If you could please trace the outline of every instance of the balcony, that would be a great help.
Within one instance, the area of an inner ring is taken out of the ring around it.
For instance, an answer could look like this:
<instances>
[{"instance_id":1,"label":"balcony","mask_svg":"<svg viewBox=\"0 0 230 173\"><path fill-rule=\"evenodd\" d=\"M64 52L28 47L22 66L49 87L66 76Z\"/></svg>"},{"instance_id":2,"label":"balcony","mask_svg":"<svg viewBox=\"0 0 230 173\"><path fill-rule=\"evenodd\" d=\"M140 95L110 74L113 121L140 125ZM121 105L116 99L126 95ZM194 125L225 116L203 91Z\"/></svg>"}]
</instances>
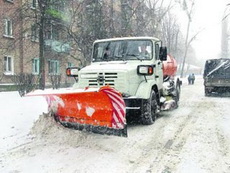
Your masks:
<instances>
[{"instance_id":1,"label":"balcony","mask_svg":"<svg viewBox=\"0 0 230 173\"><path fill-rule=\"evenodd\" d=\"M69 53L70 51L70 45L69 43L65 43L60 41L49 39L45 40L46 51L47 50L52 50L58 53Z\"/></svg>"}]
</instances>

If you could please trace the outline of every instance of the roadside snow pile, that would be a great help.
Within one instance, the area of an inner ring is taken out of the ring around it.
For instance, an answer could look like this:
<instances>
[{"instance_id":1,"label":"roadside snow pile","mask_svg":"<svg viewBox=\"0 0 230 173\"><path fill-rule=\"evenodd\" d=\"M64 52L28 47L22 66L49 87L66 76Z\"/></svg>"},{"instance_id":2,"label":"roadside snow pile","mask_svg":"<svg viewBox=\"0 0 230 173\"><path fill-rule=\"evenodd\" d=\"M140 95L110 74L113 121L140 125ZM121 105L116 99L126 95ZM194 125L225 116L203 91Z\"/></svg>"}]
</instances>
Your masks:
<instances>
[{"instance_id":1,"label":"roadside snow pile","mask_svg":"<svg viewBox=\"0 0 230 173\"><path fill-rule=\"evenodd\" d=\"M91 141L92 138L97 138L98 135L89 133L90 132L80 131L76 130L67 128L63 126L59 123L54 120L53 115L52 117L50 113L45 114L44 112L34 123L33 127L31 128L30 135L32 135L35 139L36 140L44 141L47 143L54 143L62 145L66 145L75 147L81 145L85 143L87 143L87 141ZM85 146L91 147L95 147L96 143L90 143L90 142Z\"/></svg>"},{"instance_id":2,"label":"roadside snow pile","mask_svg":"<svg viewBox=\"0 0 230 173\"><path fill-rule=\"evenodd\" d=\"M33 127L31 129L31 135L35 135L36 137L41 138L46 137L51 134L55 134L56 131L57 133L59 129L63 127L62 126L56 122L55 121L53 117L48 113L43 113L43 114L39 116L39 117L34 123Z\"/></svg>"}]
</instances>

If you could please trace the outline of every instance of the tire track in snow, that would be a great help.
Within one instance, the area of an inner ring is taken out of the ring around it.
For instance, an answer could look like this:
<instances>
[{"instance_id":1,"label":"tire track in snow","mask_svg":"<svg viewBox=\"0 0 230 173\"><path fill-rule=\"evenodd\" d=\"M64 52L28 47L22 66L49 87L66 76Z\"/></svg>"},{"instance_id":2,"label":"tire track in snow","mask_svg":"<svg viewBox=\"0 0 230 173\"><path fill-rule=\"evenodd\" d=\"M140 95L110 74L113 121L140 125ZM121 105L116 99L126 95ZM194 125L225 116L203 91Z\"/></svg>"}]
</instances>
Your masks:
<instances>
[{"instance_id":1,"label":"tire track in snow","mask_svg":"<svg viewBox=\"0 0 230 173\"><path fill-rule=\"evenodd\" d=\"M192 107L196 107L195 108L191 109L180 109L180 108L171 112L162 113L164 114L161 118L157 119L154 125L155 130L154 130L150 141L148 141L147 145L143 146L145 149L142 154L134 163L138 163L138 166L136 166L129 172L135 172L135 169L139 166L140 168L143 163L146 167L145 162L149 163L149 161L144 161L142 160L147 160L151 157L152 160L158 160L161 152L165 154L166 153L162 151L167 151L170 147L175 141L175 139L179 137L183 130L187 125L190 121L191 122L195 123L195 121L197 117L193 117L192 114L193 114L192 110L197 107L196 104L202 104L199 102L192 106ZM167 134L164 133L168 130L170 131L166 133ZM153 153L150 152L155 152Z\"/></svg>"},{"instance_id":2,"label":"tire track in snow","mask_svg":"<svg viewBox=\"0 0 230 173\"><path fill-rule=\"evenodd\" d=\"M229 143L230 142L227 142L224 136L221 132L220 129L218 132L217 130L217 135L219 147L219 151L221 156L221 159L223 159L223 164L222 162L223 168L223 173L229 173L230 171L230 155L229 150L230 152Z\"/></svg>"},{"instance_id":3,"label":"tire track in snow","mask_svg":"<svg viewBox=\"0 0 230 173\"><path fill-rule=\"evenodd\" d=\"M195 128L200 119L199 115L201 111L201 107L205 112L205 108L202 107L203 103L201 101L198 105L194 106L193 111L189 114L187 115L188 117L183 124L179 127L177 132L176 132L174 137L172 140L172 144L169 146L166 145L162 150L161 156L162 157L158 158L158 162L157 167L154 167L154 164L150 165L149 170L151 170L151 172L177 172L177 168L179 164L180 164L182 160L184 147L187 143L190 138L196 133L197 129Z\"/></svg>"},{"instance_id":4,"label":"tire track in snow","mask_svg":"<svg viewBox=\"0 0 230 173\"><path fill-rule=\"evenodd\" d=\"M166 152L166 156L163 156L160 161L161 166L157 165L156 168L150 166L149 172L187 172L189 168L195 169L196 170L191 172L209 172L217 173L230 172L229 161L230 157L229 152L229 142L226 141L226 136L222 135L220 137L221 132L220 132L218 123L220 118L223 116L221 110L223 110L224 106L218 104L215 99L207 99L205 98L201 104L194 110L199 110L193 112L197 119L191 119L187 125L179 135L179 139L176 139L177 143L181 145L172 144L171 148ZM216 115L216 112L221 113Z\"/></svg>"},{"instance_id":5,"label":"tire track in snow","mask_svg":"<svg viewBox=\"0 0 230 173\"><path fill-rule=\"evenodd\" d=\"M173 137L168 136L169 140L165 142L161 143L162 139L163 134L162 130L155 132L160 136L150 141L146 147L149 148L148 154L145 152L134 162L138 164L132 167L129 172L169 172L177 170L183 156L181 152L186 144L186 148L188 140L193 139L194 134L199 136L199 128L195 126L201 122L199 121L204 121L205 117L203 117L205 113L211 109L209 108L215 107L215 101L210 100L205 98L203 92L203 85L199 85L196 89L192 95L191 95L190 91L193 86L185 86L185 91L181 99L182 104L180 105L179 109L174 112L170 113L169 121L165 121L165 128L167 129L171 122L175 124L173 128L177 129L176 132L173 132ZM186 110L184 114L180 113L183 112L183 108L190 109L190 112L186 112ZM157 149L152 146L157 146L156 141L159 145L160 143L163 145ZM188 101L187 96L191 96ZM213 132L216 132L215 126ZM179 120L177 119L179 115ZM162 118L165 119L165 117Z\"/></svg>"},{"instance_id":6,"label":"tire track in snow","mask_svg":"<svg viewBox=\"0 0 230 173\"><path fill-rule=\"evenodd\" d=\"M175 164L179 154L185 143L188 136L184 135L181 135L184 133L184 129L190 127L189 125L196 123L198 117L197 116L193 116L193 112L190 112L188 115L180 116L179 119L174 119L179 117L173 116L165 119L165 122L160 124L164 125L161 129L156 131L154 135L158 135L155 139L154 136L150 142L145 146L145 150L139 158L134 162L138 165L136 165L129 171L127 172L161 172L167 169L164 165L168 165L165 163ZM162 140L164 135L164 128L167 128L167 126L172 124L173 125L176 130L167 136L168 140L164 141ZM180 110L178 110L174 112L176 113ZM172 162L173 158L175 160ZM178 124L174 124L172 123L176 123ZM157 170L154 168L158 168Z\"/></svg>"},{"instance_id":7,"label":"tire track in snow","mask_svg":"<svg viewBox=\"0 0 230 173\"><path fill-rule=\"evenodd\" d=\"M229 117L229 112L220 108L224 105L227 105L229 103L229 99L223 98L222 99L222 103L218 105L220 114L221 116L218 118L220 123L220 127L219 125L217 131L217 136L218 140L219 150L221 157L222 158L224 163L223 164L223 172L227 172L226 173L230 172L230 139L228 138L226 138L226 136L229 137L221 126L221 122L226 121L226 117ZM228 123L228 120L227 121Z\"/></svg>"}]
</instances>

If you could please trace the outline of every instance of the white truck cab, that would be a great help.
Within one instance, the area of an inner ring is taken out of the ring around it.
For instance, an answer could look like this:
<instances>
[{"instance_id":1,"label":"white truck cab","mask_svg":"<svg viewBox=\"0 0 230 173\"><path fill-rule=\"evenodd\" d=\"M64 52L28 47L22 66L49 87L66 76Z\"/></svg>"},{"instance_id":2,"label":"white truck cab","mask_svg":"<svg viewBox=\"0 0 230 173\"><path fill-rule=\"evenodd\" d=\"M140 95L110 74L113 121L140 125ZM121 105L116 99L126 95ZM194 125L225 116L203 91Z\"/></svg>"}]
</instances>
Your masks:
<instances>
[{"instance_id":1,"label":"white truck cab","mask_svg":"<svg viewBox=\"0 0 230 173\"><path fill-rule=\"evenodd\" d=\"M70 70L77 71L77 81L73 88L95 87L99 88L106 85L113 87L121 93L126 104L126 112L132 114L137 111L140 116L143 124L152 124L156 118L156 114L161 105L160 98L164 95L163 88L163 84L164 80L163 75L163 70L162 66L167 57L167 49L164 47L159 39L152 37L125 37L121 38L117 38L98 40L94 42L93 47L91 64L79 70L79 71L73 68Z\"/></svg>"}]
</instances>

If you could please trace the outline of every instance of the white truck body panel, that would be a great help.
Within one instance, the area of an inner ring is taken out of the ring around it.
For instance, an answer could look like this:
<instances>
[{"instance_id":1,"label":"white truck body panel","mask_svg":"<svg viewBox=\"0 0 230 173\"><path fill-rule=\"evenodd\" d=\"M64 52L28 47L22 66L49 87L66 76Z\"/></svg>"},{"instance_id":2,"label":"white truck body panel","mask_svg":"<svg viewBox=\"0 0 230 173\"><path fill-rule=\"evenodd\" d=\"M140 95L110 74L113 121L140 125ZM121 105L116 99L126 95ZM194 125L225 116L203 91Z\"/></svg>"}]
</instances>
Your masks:
<instances>
[{"instance_id":1,"label":"white truck body panel","mask_svg":"<svg viewBox=\"0 0 230 173\"><path fill-rule=\"evenodd\" d=\"M94 42L94 46L100 44L110 44L110 42L117 42L121 41L136 42L146 41L151 42L151 59L139 60L141 59L135 59L129 60L124 57L124 60L108 61L104 61L102 60L98 62L92 62L89 66L82 68L79 72L78 83L74 86L75 88L94 87L100 87L105 85L109 85L114 88L123 93L132 97L136 97L145 99L149 98L153 85L160 91L163 87L163 78L162 61L157 57L156 50L156 46L160 47L161 43L159 39L152 37L124 37L122 38L114 38L110 39L98 40ZM140 65L149 65L153 66L153 75L147 76L137 74L137 67ZM93 52L92 57L94 60L95 56Z\"/></svg>"}]
</instances>

